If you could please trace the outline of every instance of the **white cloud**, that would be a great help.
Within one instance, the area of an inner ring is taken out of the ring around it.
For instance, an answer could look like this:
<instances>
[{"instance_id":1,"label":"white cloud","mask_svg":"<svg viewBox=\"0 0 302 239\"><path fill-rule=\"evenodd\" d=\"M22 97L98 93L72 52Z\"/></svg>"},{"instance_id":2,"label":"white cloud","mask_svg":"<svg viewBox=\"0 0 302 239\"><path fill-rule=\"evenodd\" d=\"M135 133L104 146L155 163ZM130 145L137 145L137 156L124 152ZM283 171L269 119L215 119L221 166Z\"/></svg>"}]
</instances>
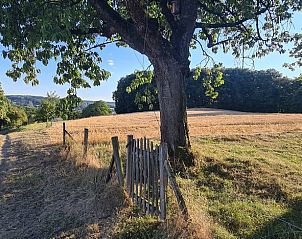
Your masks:
<instances>
[{"instance_id":1,"label":"white cloud","mask_svg":"<svg viewBox=\"0 0 302 239\"><path fill-rule=\"evenodd\" d=\"M107 61L108 65L113 66L114 66L114 61L110 59L110 60Z\"/></svg>"}]
</instances>

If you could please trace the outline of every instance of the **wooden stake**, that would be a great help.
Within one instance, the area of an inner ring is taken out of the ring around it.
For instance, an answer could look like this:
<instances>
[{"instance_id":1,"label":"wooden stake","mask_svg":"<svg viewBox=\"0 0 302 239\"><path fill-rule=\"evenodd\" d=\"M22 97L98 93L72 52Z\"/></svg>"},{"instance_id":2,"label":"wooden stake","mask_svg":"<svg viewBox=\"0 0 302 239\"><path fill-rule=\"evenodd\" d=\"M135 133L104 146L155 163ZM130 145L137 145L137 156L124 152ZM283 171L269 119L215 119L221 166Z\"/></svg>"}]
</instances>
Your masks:
<instances>
[{"instance_id":1,"label":"wooden stake","mask_svg":"<svg viewBox=\"0 0 302 239\"><path fill-rule=\"evenodd\" d=\"M65 147L66 143L66 125L64 121L63 123L63 144Z\"/></svg>"},{"instance_id":2,"label":"wooden stake","mask_svg":"<svg viewBox=\"0 0 302 239\"><path fill-rule=\"evenodd\" d=\"M128 135L127 138L127 151L126 168L126 189L129 195L131 195L131 188L132 170L131 171L132 163L132 148L133 135Z\"/></svg>"},{"instance_id":3,"label":"wooden stake","mask_svg":"<svg viewBox=\"0 0 302 239\"><path fill-rule=\"evenodd\" d=\"M135 183L136 179L135 181L136 173L136 142L134 138L132 141L132 166L131 183L131 191L132 201L135 202L134 194L135 188Z\"/></svg>"},{"instance_id":4,"label":"wooden stake","mask_svg":"<svg viewBox=\"0 0 302 239\"><path fill-rule=\"evenodd\" d=\"M119 153L119 144L118 137L116 136L114 137L112 137L113 153L113 155L116 167L117 174L118 180L120 186L123 187L124 184L122 170L120 158Z\"/></svg>"},{"instance_id":5,"label":"wooden stake","mask_svg":"<svg viewBox=\"0 0 302 239\"><path fill-rule=\"evenodd\" d=\"M167 158L168 153L167 149L167 145L163 143L163 144L160 145L159 156L160 182L160 220L163 220L163 222L166 218L166 193L165 176L164 163Z\"/></svg>"},{"instance_id":6,"label":"wooden stake","mask_svg":"<svg viewBox=\"0 0 302 239\"><path fill-rule=\"evenodd\" d=\"M147 139L147 148L146 150L147 154L146 158L147 170L147 184L146 188L147 198L148 205L147 203L147 214L151 213L150 212L150 202L151 204L150 195L151 180L151 176L150 173L151 175L150 164L150 141L151 140Z\"/></svg>"},{"instance_id":7,"label":"wooden stake","mask_svg":"<svg viewBox=\"0 0 302 239\"><path fill-rule=\"evenodd\" d=\"M88 136L89 132L87 128L85 128L84 131L84 135L83 148L84 146L83 151L83 158L85 159L87 158L88 148Z\"/></svg>"},{"instance_id":8,"label":"wooden stake","mask_svg":"<svg viewBox=\"0 0 302 239\"><path fill-rule=\"evenodd\" d=\"M137 141L136 146L135 163L135 168L136 172L135 177L136 185L135 190L136 200L136 204L139 205L139 150L140 152L139 147L139 139L135 140Z\"/></svg>"},{"instance_id":9,"label":"wooden stake","mask_svg":"<svg viewBox=\"0 0 302 239\"><path fill-rule=\"evenodd\" d=\"M182 195L177 183L176 180L175 176L172 170L172 168L168 160L165 160L164 163L165 169L167 173L170 183L171 186L174 192L180 209L186 221L189 217L187 208L185 204L185 202Z\"/></svg>"}]
</instances>

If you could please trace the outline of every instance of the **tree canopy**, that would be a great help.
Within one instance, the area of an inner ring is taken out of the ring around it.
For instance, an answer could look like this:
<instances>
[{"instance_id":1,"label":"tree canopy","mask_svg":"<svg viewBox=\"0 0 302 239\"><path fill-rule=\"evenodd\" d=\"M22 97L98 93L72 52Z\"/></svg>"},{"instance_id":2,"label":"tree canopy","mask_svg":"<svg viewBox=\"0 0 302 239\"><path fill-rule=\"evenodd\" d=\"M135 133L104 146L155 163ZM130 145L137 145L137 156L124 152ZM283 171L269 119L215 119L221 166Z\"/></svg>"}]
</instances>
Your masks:
<instances>
[{"instance_id":1,"label":"tree canopy","mask_svg":"<svg viewBox=\"0 0 302 239\"><path fill-rule=\"evenodd\" d=\"M22 107L19 107L10 102L5 95L3 90L1 87L1 83L0 85L0 129L4 128L3 127L3 126L8 127L19 127L27 123L28 120L27 115L25 111Z\"/></svg>"},{"instance_id":2,"label":"tree canopy","mask_svg":"<svg viewBox=\"0 0 302 239\"><path fill-rule=\"evenodd\" d=\"M12 128L18 127L16 128L18 128L23 125L24 125L28 122L28 118L26 113L24 109L21 107L16 106L16 105L11 104L9 105L9 109L7 115L8 119L7 125Z\"/></svg>"},{"instance_id":3,"label":"tree canopy","mask_svg":"<svg viewBox=\"0 0 302 239\"><path fill-rule=\"evenodd\" d=\"M100 101L94 102L95 103L89 105L85 108L82 111L82 117L86 118L89 117L96 116L109 115L112 113L110 108L107 103L101 100Z\"/></svg>"},{"instance_id":4,"label":"tree canopy","mask_svg":"<svg viewBox=\"0 0 302 239\"><path fill-rule=\"evenodd\" d=\"M36 120L44 122L48 122L52 120L56 117L57 117L57 106L59 102L60 99L59 98L55 93L48 93L47 96L47 98L42 100L41 103L36 112Z\"/></svg>"},{"instance_id":5,"label":"tree canopy","mask_svg":"<svg viewBox=\"0 0 302 239\"><path fill-rule=\"evenodd\" d=\"M274 50L284 53L284 43L291 40L296 42L296 47L291 52L301 63L301 34L290 35L288 31L281 23L290 22L294 12L301 10L302 5L301 1L287 0L247 0L235 1L231 0L221 1L188 1L146 0L142 1L98 0L66 0L47 1L43 0L31 1L14 1L2 0L0 8L1 17L0 22L0 42L5 48L2 53L3 57L12 60L12 67L6 74L14 79L23 78L27 83L38 84L37 74L41 71L36 67L38 61L46 66L51 58L57 60L57 71L53 81L59 84L69 83L71 88L90 87L90 83L85 80L89 78L95 85L99 85L100 81L108 78L110 73L100 68L101 58L97 49L103 49L108 42L118 42L118 44L126 44L151 58L156 57L157 52L170 52L178 58L185 54L181 64L188 65L188 55L187 47L194 47L202 41L215 53L221 45L224 52L231 51L238 58L245 50L254 47L255 51L250 57L262 56ZM203 47L203 55L208 56L207 52ZM180 46L183 50L175 49Z\"/></svg>"},{"instance_id":6,"label":"tree canopy","mask_svg":"<svg viewBox=\"0 0 302 239\"><path fill-rule=\"evenodd\" d=\"M217 97L214 98L207 94L207 76L206 69L201 69L200 76L196 79L192 76L187 80L186 89L187 104L189 108L203 107L208 107L233 110L252 112L273 112L302 113L302 82L299 78L295 79L290 79L281 75L278 71L272 70L260 71L236 68L224 68L220 70L223 74L224 84L215 90ZM150 84L141 85L131 92L127 92L127 88L131 86L136 76L136 72L120 79L118 83L117 89L114 93L114 98L116 102L115 113L127 113L139 111L158 110L159 106L156 94L157 90L154 78ZM154 92L152 96L151 107L149 102L136 101L138 95L143 95L146 90Z\"/></svg>"},{"instance_id":7,"label":"tree canopy","mask_svg":"<svg viewBox=\"0 0 302 239\"><path fill-rule=\"evenodd\" d=\"M9 103L7 99L4 94L4 92L1 86L1 83L0 85L0 128L8 121L8 117L7 115L9 108Z\"/></svg>"}]
</instances>

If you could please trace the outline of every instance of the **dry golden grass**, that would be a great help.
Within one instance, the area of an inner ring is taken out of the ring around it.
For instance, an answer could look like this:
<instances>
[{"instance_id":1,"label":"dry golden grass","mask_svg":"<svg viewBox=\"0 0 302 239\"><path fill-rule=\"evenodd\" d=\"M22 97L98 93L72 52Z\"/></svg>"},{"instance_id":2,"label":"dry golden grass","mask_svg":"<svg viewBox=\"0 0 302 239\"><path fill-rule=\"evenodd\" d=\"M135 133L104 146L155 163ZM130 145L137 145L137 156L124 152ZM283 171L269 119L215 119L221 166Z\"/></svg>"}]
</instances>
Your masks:
<instances>
[{"instance_id":1,"label":"dry golden grass","mask_svg":"<svg viewBox=\"0 0 302 239\"><path fill-rule=\"evenodd\" d=\"M47 238L108 238L113 235L132 231L131 238L142 238L142 233L149 232L154 238L213 238L253 238L246 235L265 235L261 230L269 220L261 214L269 212L272 218L280 216L288 217L295 224L300 226L300 215L290 215L286 210L292 206L285 200L292 201L301 196L301 155L297 152L301 152L302 114L256 114L207 109L192 109L187 112L194 149L197 153L197 165L187 178L177 177L190 214L191 224L186 223L179 214L173 193L169 197L169 220L163 225L159 225L158 221L147 218L135 218L123 191L115 184L115 179L111 184L105 185L104 180L112 153L110 138L116 135L121 139L121 158L125 159L125 140L128 133L138 137L145 136L154 139L159 139L159 113L150 112L96 117L66 122L67 129L79 143L70 145L70 151L62 151L60 156L56 144L62 143L62 123L57 123L45 130L39 129L9 134L6 138L0 135L0 159L5 160L7 165L1 164L3 172L0 187L0 211L3 216L0 220L0 238ZM85 126L90 130L90 145L87 159L83 159L83 147L81 143ZM229 226L228 221L233 221L238 228ZM277 225L284 229L286 225ZM273 227L267 226L269 232Z\"/></svg>"},{"instance_id":2,"label":"dry golden grass","mask_svg":"<svg viewBox=\"0 0 302 239\"><path fill-rule=\"evenodd\" d=\"M117 214L125 208L128 209L124 196L123 190L113 183L105 185L103 176L105 175L107 165L96 164L96 161L92 159L84 164L70 152L67 157L66 152L62 151L60 147L51 144L49 135L43 130L29 130L22 132L15 132L7 135L0 151L0 186L0 238L12 239L31 238L82 238L86 239L105 238L110 238L111 229L117 220L122 220L122 216Z\"/></svg>"},{"instance_id":3,"label":"dry golden grass","mask_svg":"<svg viewBox=\"0 0 302 239\"><path fill-rule=\"evenodd\" d=\"M302 131L302 114L272 114L246 113L233 111L210 109L190 109L188 112L188 118L190 129L190 135L194 137L197 136L247 135L263 133L269 134L296 131ZM90 132L89 137L90 142L109 142L112 136L118 136L122 141L126 140L127 135L131 134L137 137L147 137L153 139L160 139L159 122L160 117L159 112L144 112L142 113L136 113L116 115L95 117L77 120L67 121L66 125L67 129L77 141L81 141L83 137L83 129L88 128ZM49 129L53 140L58 143L62 141L62 123L58 122L53 127Z\"/></svg>"}]
</instances>

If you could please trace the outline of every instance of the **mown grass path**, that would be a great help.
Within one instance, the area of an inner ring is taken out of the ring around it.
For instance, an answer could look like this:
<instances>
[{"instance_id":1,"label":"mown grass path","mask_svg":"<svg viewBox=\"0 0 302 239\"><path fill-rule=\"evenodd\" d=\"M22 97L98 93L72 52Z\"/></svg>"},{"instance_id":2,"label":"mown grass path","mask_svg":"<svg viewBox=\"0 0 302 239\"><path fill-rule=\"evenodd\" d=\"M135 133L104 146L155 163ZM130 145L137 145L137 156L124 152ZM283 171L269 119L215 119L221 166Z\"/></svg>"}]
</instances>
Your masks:
<instances>
[{"instance_id":1,"label":"mown grass path","mask_svg":"<svg viewBox=\"0 0 302 239\"><path fill-rule=\"evenodd\" d=\"M118 209L123 207L124 199L121 191L116 189L113 185L109 186L101 185L97 179L103 173L98 169L83 167L77 167L71 162L63 158L59 153L60 146L51 145L50 137L42 130L33 130L22 132L12 133L5 136L0 136L0 181L0 238L11 239L40 238L110 238L112 233L110 229L115 222Z\"/></svg>"}]
</instances>

